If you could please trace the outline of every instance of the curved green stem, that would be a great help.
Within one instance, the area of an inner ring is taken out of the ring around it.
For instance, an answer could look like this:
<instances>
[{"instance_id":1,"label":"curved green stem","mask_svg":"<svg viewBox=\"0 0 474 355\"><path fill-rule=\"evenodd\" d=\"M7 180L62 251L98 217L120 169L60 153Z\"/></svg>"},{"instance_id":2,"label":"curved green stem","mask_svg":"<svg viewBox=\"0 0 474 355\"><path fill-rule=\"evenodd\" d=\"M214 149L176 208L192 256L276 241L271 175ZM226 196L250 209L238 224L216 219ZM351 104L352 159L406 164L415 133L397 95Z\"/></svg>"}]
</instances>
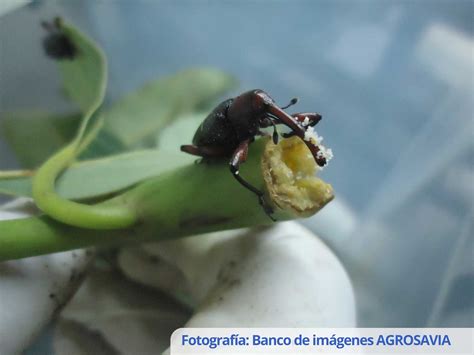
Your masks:
<instances>
[{"instance_id":1,"label":"curved green stem","mask_svg":"<svg viewBox=\"0 0 474 355\"><path fill-rule=\"evenodd\" d=\"M76 227L96 229L115 229L128 227L132 225L136 222L136 215L130 207L124 204L111 206L95 205L88 205L79 203L65 199L58 195L55 189L55 181L60 174L88 144L92 140L103 121L99 120L91 128L89 134L83 137L86 125L83 125L74 141L57 153L39 168L33 180L32 189L33 198L38 207L47 214L56 220Z\"/></svg>"},{"instance_id":2,"label":"curved green stem","mask_svg":"<svg viewBox=\"0 0 474 355\"><path fill-rule=\"evenodd\" d=\"M72 27L61 23L61 29L76 44L78 53L76 58L72 61L62 61L58 63L63 74L68 92L78 104L83 112L83 118L77 134L73 141L54 155L40 167L33 178L32 187L32 195L38 207L53 219L77 227L96 229L111 229L124 228L132 225L136 222L136 217L132 210L125 205L106 206L96 205L92 206L71 201L59 196L54 188L56 180L63 170L67 168L96 135L102 121L98 118L92 127L87 126L99 109L104 99L107 79L107 66L104 54L95 44Z\"/></svg>"},{"instance_id":3,"label":"curved green stem","mask_svg":"<svg viewBox=\"0 0 474 355\"><path fill-rule=\"evenodd\" d=\"M99 120L91 127L89 134L83 137L86 125L83 125L74 141L53 156L39 168L33 180L32 187L32 194L36 204L41 210L56 220L77 227L95 229L115 229L128 227L132 225L136 222L136 216L132 209L126 205L102 206L104 205L87 205L68 200L59 196L55 190L55 181L60 174L88 144L92 140L103 121Z\"/></svg>"},{"instance_id":4,"label":"curved green stem","mask_svg":"<svg viewBox=\"0 0 474 355\"><path fill-rule=\"evenodd\" d=\"M102 206L104 205L88 205L79 203L65 199L58 195L55 190L55 182L57 177L68 164L75 155L76 147L74 143L64 148L47 161L38 171L33 180L32 191L33 197L38 207L44 212L56 220L76 227L96 229L113 229L124 228L132 225L136 222L136 217L132 210L127 205Z\"/></svg>"}]
</instances>

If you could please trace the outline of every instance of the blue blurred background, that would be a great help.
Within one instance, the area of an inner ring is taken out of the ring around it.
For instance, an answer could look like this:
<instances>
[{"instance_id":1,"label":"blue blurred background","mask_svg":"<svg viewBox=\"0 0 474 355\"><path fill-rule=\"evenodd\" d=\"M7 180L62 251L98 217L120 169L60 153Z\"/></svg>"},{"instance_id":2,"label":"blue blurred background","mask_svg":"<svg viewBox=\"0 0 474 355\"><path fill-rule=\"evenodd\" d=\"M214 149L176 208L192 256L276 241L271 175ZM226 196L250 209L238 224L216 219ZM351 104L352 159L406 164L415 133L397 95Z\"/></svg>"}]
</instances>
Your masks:
<instances>
[{"instance_id":1,"label":"blue blurred background","mask_svg":"<svg viewBox=\"0 0 474 355\"><path fill-rule=\"evenodd\" d=\"M44 57L40 44L42 35L38 22L56 15L64 16L90 35L106 50L110 64L108 100L112 101L152 79L195 66L217 67L233 74L241 81L239 91L261 87L282 104L295 96L299 97L298 111L318 111L324 115L318 129L336 156L322 176L335 187L337 198L318 215L303 222L322 237L341 258L353 280L358 304L359 326L398 327L474 326L474 221L473 28L473 1L467 1L176 1L37 1L1 15L0 20L0 111L41 107L65 112L71 107L58 95L59 79L54 65ZM12 153L0 137L0 169L19 167Z\"/></svg>"}]
</instances>

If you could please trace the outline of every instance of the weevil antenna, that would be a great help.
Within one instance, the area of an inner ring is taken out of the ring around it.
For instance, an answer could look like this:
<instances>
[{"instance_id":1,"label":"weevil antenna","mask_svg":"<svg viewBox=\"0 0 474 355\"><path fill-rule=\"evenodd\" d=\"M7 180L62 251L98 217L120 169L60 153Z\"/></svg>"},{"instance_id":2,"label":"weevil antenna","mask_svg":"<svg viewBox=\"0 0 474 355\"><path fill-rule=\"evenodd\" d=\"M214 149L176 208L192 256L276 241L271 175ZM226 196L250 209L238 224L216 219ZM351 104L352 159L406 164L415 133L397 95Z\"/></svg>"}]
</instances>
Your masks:
<instances>
[{"instance_id":1,"label":"weevil antenna","mask_svg":"<svg viewBox=\"0 0 474 355\"><path fill-rule=\"evenodd\" d=\"M289 107L294 105L298 102L298 98L294 97L296 98L291 99L291 101L286 106L282 107L281 108L281 109L285 109L289 108Z\"/></svg>"},{"instance_id":2,"label":"weevil antenna","mask_svg":"<svg viewBox=\"0 0 474 355\"><path fill-rule=\"evenodd\" d=\"M273 127L272 141L273 139L274 144L278 144L279 137L278 134L277 128L275 123L274 120L270 120L271 123Z\"/></svg>"}]
</instances>

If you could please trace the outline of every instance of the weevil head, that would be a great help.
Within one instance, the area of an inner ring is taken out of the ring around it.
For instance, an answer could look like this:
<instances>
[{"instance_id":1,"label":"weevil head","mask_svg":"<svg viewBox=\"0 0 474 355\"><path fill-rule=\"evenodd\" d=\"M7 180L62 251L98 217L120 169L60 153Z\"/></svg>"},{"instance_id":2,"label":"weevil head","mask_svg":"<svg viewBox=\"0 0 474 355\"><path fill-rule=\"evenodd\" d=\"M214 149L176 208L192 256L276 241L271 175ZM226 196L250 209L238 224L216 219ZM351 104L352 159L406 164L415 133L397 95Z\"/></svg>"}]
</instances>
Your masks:
<instances>
[{"instance_id":1,"label":"weevil head","mask_svg":"<svg viewBox=\"0 0 474 355\"><path fill-rule=\"evenodd\" d=\"M292 132L287 136L297 136L304 141L304 142L310 150L317 165L323 168L332 157L332 152L321 145L322 138L317 136L317 135L313 128L322 118L320 114L316 113L301 114L289 115L284 109L296 103L297 99L292 99L290 104L282 108L278 107L274 102L267 102L266 105L268 116L270 123L277 124L282 124L288 127ZM258 93L264 102L266 93Z\"/></svg>"},{"instance_id":2,"label":"weevil head","mask_svg":"<svg viewBox=\"0 0 474 355\"><path fill-rule=\"evenodd\" d=\"M262 127L262 123L266 118L270 106L275 105L274 100L266 93L262 90L256 88L255 90L247 91L235 98L227 113L229 119L238 133L243 136L245 135L252 136L256 135L259 128Z\"/></svg>"},{"instance_id":3,"label":"weevil head","mask_svg":"<svg viewBox=\"0 0 474 355\"><path fill-rule=\"evenodd\" d=\"M254 89L256 90L251 90L244 93L235 98L233 104L231 108L233 114L237 111L241 114L245 113L253 116L254 117L258 116L259 117L264 114L268 111L268 107L275 104L273 99L264 91L259 89Z\"/></svg>"}]
</instances>

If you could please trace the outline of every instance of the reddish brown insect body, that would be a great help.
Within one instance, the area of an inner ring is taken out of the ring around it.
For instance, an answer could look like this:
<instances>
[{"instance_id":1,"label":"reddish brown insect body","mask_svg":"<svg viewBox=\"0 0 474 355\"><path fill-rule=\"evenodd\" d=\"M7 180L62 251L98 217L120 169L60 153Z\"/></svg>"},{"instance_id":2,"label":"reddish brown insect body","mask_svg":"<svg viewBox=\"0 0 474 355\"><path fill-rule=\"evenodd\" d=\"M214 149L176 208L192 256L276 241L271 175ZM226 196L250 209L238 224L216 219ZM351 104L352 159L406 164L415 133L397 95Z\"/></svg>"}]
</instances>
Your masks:
<instances>
[{"instance_id":1,"label":"reddish brown insect body","mask_svg":"<svg viewBox=\"0 0 474 355\"><path fill-rule=\"evenodd\" d=\"M253 186L239 175L239 166L246 160L250 142L254 141L256 135L264 135L260 128L274 127L273 140L276 145L279 137L275 125L282 124L290 128L291 132L281 135L285 138L295 135L303 139L310 150L317 164L323 167L326 163L326 159L319 154L319 148L310 142L305 140L306 127L316 125L321 119L321 115L317 113L300 113L289 115L284 110L298 101L293 98L288 106L282 108L278 107L272 98L264 91L258 89L246 92L237 97L226 100L217 106L206 118L199 127L195 134L191 145L180 146L182 151L205 158L230 157L230 171L242 185L257 195L265 211L271 217L272 210L265 202L263 192Z\"/></svg>"}]
</instances>

